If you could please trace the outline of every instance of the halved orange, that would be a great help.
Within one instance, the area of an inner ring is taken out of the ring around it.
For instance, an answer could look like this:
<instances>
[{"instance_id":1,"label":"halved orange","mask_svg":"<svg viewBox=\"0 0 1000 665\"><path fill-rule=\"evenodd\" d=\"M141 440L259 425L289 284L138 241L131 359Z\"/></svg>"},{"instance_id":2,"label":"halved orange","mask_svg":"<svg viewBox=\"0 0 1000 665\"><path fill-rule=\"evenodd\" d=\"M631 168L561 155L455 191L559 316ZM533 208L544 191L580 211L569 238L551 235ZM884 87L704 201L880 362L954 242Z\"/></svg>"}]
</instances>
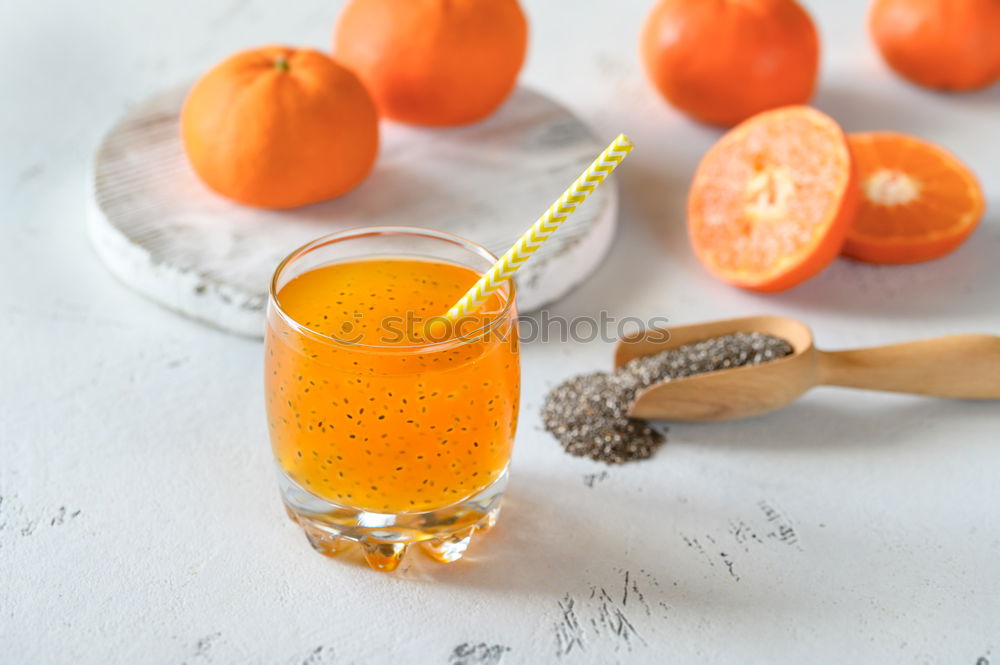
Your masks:
<instances>
[{"instance_id":1,"label":"halved orange","mask_svg":"<svg viewBox=\"0 0 1000 665\"><path fill-rule=\"evenodd\" d=\"M712 274L731 284L756 291L778 291L792 287L824 269L839 254L858 200L858 188L846 136L835 120L808 106L790 106L759 113L730 130L706 154L697 168L688 196L688 231L696 257Z\"/></svg>"},{"instance_id":2,"label":"halved orange","mask_svg":"<svg viewBox=\"0 0 1000 665\"><path fill-rule=\"evenodd\" d=\"M983 193L973 173L953 155L941 147L911 136L888 132L851 133L848 140L857 165L862 194L860 204L843 249L844 255L867 262L891 264L920 262L943 256L958 247L975 229L984 211Z\"/></svg>"}]
</instances>

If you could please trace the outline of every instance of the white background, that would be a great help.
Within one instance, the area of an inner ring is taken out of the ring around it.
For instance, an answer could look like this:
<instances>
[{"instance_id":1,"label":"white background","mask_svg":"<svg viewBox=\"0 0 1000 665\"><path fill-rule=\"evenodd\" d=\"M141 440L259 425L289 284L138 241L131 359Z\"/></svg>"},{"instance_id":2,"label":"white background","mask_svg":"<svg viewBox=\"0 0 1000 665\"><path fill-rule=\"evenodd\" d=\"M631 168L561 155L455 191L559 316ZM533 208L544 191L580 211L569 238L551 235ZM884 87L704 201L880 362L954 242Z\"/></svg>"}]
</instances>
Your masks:
<instances>
[{"instance_id":1,"label":"white background","mask_svg":"<svg viewBox=\"0 0 1000 665\"><path fill-rule=\"evenodd\" d=\"M611 344L539 343L525 347L523 415L506 509L499 526L460 563L446 568L415 555L398 575L377 575L352 558L328 560L314 554L278 504L262 408L260 344L202 327L145 301L115 281L97 261L84 236L89 161L102 133L121 113L158 89L190 78L236 49L275 41L326 48L338 2L65 0L0 3L0 497L0 663L497 663L801 663L1000 663L1000 407L995 403L963 403L820 388L781 413L735 424L670 426L669 443L650 461L613 468L566 456L537 423L544 390L568 375L610 365ZM820 348L840 348L958 332L1000 332L1000 86L979 94L945 96L913 87L889 74L867 41L862 1L808 2L823 37L822 77L815 103L852 130L889 129L915 133L950 147L980 175L991 205L983 226L952 256L924 265L882 269L841 260L818 278L785 294L764 296L734 290L706 276L688 251L683 224L685 189L698 158L720 133L686 121L653 94L638 63L636 38L648 1L527 1L532 31L524 82L544 89L579 112L604 137L626 130L639 146L620 171L621 232L607 262L587 283L552 309L558 315L665 316L678 323L764 312L793 315L812 325Z\"/></svg>"}]
</instances>

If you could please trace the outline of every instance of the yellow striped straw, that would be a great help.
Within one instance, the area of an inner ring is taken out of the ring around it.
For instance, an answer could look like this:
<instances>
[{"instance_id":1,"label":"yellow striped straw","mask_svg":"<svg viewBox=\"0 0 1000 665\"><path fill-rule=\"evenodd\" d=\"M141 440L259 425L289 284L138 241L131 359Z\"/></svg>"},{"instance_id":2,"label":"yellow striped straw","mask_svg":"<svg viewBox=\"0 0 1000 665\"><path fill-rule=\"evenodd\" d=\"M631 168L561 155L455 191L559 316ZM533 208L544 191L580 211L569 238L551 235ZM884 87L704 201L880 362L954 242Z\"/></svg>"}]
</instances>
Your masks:
<instances>
[{"instance_id":1,"label":"yellow striped straw","mask_svg":"<svg viewBox=\"0 0 1000 665\"><path fill-rule=\"evenodd\" d=\"M522 266L597 187L621 162L633 148L632 142L622 133L616 138L578 178L487 272L469 290L445 315L446 320L454 321L474 311Z\"/></svg>"}]
</instances>

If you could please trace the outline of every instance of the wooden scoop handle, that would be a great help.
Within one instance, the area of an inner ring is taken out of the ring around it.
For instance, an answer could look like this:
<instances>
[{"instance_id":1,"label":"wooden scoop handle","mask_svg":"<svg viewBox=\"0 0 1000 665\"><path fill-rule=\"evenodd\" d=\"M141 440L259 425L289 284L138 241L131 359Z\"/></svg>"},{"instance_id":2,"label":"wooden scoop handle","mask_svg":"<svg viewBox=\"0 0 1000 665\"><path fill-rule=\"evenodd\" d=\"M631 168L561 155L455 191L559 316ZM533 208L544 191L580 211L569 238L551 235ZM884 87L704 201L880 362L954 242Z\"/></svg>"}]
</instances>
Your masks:
<instances>
[{"instance_id":1,"label":"wooden scoop handle","mask_svg":"<svg viewBox=\"0 0 1000 665\"><path fill-rule=\"evenodd\" d=\"M981 334L965 334L864 349L830 352L818 352L818 383L823 384L874 390L898 392L959 399L1000 399L1000 337Z\"/></svg>"}]
</instances>

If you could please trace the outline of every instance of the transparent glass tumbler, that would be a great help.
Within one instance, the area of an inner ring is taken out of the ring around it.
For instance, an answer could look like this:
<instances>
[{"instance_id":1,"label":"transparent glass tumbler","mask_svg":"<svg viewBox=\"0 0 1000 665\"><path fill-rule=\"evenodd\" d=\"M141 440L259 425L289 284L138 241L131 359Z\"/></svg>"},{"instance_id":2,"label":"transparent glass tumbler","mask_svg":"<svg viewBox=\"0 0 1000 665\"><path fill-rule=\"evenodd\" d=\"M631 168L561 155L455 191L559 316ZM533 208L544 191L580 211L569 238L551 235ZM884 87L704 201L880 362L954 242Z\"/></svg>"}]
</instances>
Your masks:
<instances>
[{"instance_id":1,"label":"transparent glass tumbler","mask_svg":"<svg viewBox=\"0 0 1000 665\"><path fill-rule=\"evenodd\" d=\"M265 391L270 434L284 505L317 551L330 556L357 542L370 565L377 570L393 571L413 544L440 562L460 560L475 535L491 528L498 517L517 423L520 377L514 286L508 282L478 314L435 336L426 333L428 314L441 315L496 259L482 247L451 234L406 227L375 227L326 236L297 249L278 266L271 283L265 342Z\"/></svg>"}]
</instances>

